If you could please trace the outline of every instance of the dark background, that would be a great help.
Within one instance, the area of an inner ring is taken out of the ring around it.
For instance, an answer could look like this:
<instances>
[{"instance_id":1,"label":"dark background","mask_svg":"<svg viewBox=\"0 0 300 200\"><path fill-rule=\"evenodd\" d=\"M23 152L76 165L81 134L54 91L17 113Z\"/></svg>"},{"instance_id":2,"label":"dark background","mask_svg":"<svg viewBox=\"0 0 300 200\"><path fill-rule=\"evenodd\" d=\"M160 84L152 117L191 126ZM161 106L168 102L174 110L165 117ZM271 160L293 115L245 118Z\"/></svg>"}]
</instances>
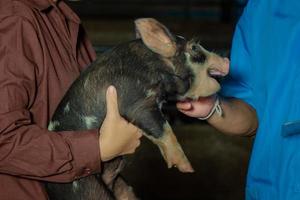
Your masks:
<instances>
[{"instance_id":1,"label":"dark background","mask_svg":"<svg viewBox=\"0 0 300 200\"><path fill-rule=\"evenodd\" d=\"M147 140L143 138L141 147L137 150L136 154L127 158L127 165L123 173L128 182L133 186L138 196L143 200L239 200L244 199L244 191L248 162L253 138L247 138L226 136L215 130L204 122L188 118L177 112L173 105L168 105L165 109L179 141L196 172L192 174L184 174L175 169L168 169L157 147ZM204 47L224 55L229 55L234 28L245 4L245 0L125 0L82 0L69 3L82 20L83 24L99 54L114 45L134 39L135 34L133 20L140 17L154 17L166 25L174 33L188 38L199 36Z\"/></svg>"}]
</instances>

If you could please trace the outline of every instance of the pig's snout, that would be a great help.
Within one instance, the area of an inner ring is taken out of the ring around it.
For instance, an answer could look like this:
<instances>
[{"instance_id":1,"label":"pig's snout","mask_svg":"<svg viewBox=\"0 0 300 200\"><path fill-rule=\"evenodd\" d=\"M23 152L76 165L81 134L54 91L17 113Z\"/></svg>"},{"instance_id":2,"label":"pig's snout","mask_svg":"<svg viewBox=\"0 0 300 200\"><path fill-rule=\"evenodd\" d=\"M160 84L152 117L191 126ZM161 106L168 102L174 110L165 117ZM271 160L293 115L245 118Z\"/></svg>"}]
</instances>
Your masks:
<instances>
[{"instance_id":1,"label":"pig's snout","mask_svg":"<svg viewBox=\"0 0 300 200\"><path fill-rule=\"evenodd\" d=\"M226 57L222 59L224 60L224 62L225 74L226 76L229 72L230 66L230 60Z\"/></svg>"},{"instance_id":2,"label":"pig's snout","mask_svg":"<svg viewBox=\"0 0 300 200\"><path fill-rule=\"evenodd\" d=\"M208 52L207 54L207 58L206 62L196 65L192 65L191 69L192 69L195 78L194 79L189 90L186 93L183 98L183 99L187 99L187 98L196 100L200 97L205 97L210 96L219 91L221 87L220 84L221 79L229 73L229 60L230 59L221 57L216 54Z\"/></svg>"},{"instance_id":3,"label":"pig's snout","mask_svg":"<svg viewBox=\"0 0 300 200\"><path fill-rule=\"evenodd\" d=\"M229 68L230 62L228 58L216 57L217 58L213 58L210 65L209 64L208 73L209 75L214 78L220 78L226 76L229 72Z\"/></svg>"}]
</instances>

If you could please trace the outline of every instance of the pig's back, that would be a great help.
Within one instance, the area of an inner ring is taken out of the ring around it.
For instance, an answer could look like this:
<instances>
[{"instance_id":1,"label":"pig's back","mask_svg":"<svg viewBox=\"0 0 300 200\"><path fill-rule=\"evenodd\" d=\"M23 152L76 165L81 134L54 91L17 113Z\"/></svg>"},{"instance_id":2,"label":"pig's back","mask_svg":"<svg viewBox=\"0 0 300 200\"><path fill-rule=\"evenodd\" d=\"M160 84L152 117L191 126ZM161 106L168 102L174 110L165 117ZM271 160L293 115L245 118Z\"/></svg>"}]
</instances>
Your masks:
<instances>
[{"instance_id":1,"label":"pig's back","mask_svg":"<svg viewBox=\"0 0 300 200\"><path fill-rule=\"evenodd\" d=\"M82 130L98 128L104 119L106 111L105 100L105 96L106 90L109 85L113 85L117 88L120 114L128 120L133 122L136 114L134 110L141 110L140 106L145 106L154 102L155 98L149 98L149 89L155 89L160 79L160 70L156 68L158 59L157 60L156 55L151 52L139 41L133 41L133 42L122 44L100 55L95 63L88 67L72 85L59 105L52 119L52 123L57 124L54 128L55 131L68 130Z\"/></svg>"}]
</instances>

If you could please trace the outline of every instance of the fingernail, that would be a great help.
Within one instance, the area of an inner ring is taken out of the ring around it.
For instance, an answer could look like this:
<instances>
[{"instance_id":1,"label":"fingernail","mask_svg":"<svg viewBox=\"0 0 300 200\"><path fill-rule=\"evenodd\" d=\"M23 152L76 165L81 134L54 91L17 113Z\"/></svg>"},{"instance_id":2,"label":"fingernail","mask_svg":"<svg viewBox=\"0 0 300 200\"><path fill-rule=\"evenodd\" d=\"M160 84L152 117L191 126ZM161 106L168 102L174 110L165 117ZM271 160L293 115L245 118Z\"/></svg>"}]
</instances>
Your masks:
<instances>
[{"instance_id":1,"label":"fingernail","mask_svg":"<svg viewBox=\"0 0 300 200\"><path fill-rule=\"evenodd\" d=\"M114 86L110 85L108 88L108 92L112 94L115 93L115 89Z\"/></svg>"}]
</instances>

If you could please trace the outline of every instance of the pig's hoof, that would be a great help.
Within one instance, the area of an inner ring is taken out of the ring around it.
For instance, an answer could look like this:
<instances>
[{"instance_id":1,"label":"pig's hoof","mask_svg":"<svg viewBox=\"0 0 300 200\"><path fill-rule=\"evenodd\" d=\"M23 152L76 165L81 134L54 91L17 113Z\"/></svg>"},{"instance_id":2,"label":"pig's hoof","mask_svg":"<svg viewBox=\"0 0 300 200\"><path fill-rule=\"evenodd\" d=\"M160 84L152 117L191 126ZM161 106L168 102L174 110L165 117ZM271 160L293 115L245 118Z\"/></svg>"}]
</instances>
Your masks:
<instances>
[{"instance_id":1,"label":"pig's hoof","mask_svg":"<svg viewBox=\"0 0 300 200\"><path fill-rule=\"evenodd\" d=\"M183 164L178 166L177 165L175 166L179 169L178 170L184 173L193 173L194 171L194 170L191 165L190 163L185 163L187 164Z\"/></svg>"}]
</instances>

